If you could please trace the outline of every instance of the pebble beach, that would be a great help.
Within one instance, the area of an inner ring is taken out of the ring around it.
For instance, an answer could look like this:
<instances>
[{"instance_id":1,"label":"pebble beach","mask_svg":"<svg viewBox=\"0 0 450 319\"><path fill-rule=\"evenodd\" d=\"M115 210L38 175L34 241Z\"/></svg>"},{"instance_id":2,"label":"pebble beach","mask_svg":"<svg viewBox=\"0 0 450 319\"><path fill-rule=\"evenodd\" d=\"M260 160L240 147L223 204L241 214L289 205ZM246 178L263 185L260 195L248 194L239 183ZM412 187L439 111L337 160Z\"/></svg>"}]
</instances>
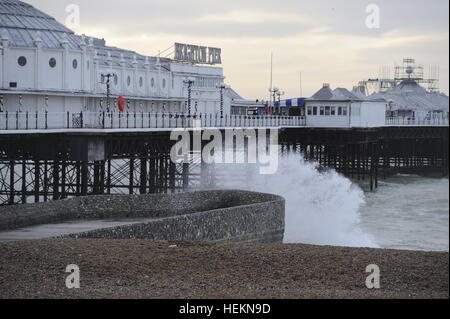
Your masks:
<instances>
[{"instance_id":1,"label":"pebble beach","mask_svg":"<svg viewBox=\"0 0 450 319\"><path fill-rule=\"evenodd\" d=\"M0 298L76 299L95 298L131 299L230 298L278 298L287 299L310 298L314 299L357 298L436 298L449 299L449 256L447 252L424 252L358 248L326 247L297 244L232 244L193 242L175 242L136 240L124 240L50 239L46 240L20 241L0 244ZM65 270L68 264L76 264L80 267L81 289L68 289L65 284L66 275ZM366 267L371 264L377 264L381 270L380 289L368 289L365 284L367 276Z\"/></svg>"}]
</instances>

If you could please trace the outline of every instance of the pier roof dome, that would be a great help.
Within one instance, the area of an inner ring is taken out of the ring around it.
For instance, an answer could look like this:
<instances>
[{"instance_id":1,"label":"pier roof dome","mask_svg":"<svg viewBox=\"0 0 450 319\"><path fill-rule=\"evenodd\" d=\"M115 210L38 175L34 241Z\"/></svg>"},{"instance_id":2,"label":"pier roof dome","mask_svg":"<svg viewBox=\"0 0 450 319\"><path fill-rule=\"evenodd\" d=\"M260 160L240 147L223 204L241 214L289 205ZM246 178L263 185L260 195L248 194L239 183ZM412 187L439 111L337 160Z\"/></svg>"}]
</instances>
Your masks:
<instances>
[{"instance_id":1,"label":"pier roof dome","mask_svg":"<svg viewBox=\"0 0 450 319\"><path fill-rule=\"evenodd\" d=\"M42 42L42 47L52 49L62 49L62 42L67 43L69 49L76 50L80 50L80 43L89 41L86 36L84 39L58 21L53 17L45 13L22 1L16 0L0 0L0 37L8 40L10 46L15 47L35 47L35 41L38 37ZM146 57L133 51L107 46L104 40L92 37L94 49L96 50L100 65L108 65L108 55L110 55L112 60L112 65L119 66L122 60L127 67L133 67L133 60L138 62L139 67L143 67L148 60L151 69L155 69L156 57ZM161 57L160 62L164 64L170 60Z\"/></svg>"},{"instance_id":2,"label":"pier roof dome","mask_svg":"<svg viewBox=\"0 0 450 319\"><path fill-rule=\"evenodd\" d=\"M398 109L422 111L440 111L449 112L449 97L442 93L427 91L424 87L413 81L404 81L385 92L374 93L368 98L381 98L389 101L393 109Z\"/></svg>"},{"instance_id":3,"label":"pier roof dome","mask_svg":"<svg viewBox=\"0 0 450 319\"><path fill-rule=\"evenodd\" d=\"M366 96L362 95L358 95L344 88L337 88L333 91L328 84L324 84L324 86L310 98L306 100L313 101L313 100L318 101L364 101L368 100ZM376 98L371 100L376 101Z\"/></svg>"},{"instance_id":4,"label":"pier roof dome","mask_svg":"<svg viewBox=\"0 0 450 319\"><path fill-rule=\"evenodd\" d=\"M50 48L61 48L61 38L66 37L70 48L78 47L79 37L75 35L73 31L69 29L52 17L44 13L30 5L21 1L15 0L0 0L0 28L1 36L7 38L12 46L19 47L34 47L34 40L39 36L42 41L43 47Z\"/></svg>"}]
</instances>

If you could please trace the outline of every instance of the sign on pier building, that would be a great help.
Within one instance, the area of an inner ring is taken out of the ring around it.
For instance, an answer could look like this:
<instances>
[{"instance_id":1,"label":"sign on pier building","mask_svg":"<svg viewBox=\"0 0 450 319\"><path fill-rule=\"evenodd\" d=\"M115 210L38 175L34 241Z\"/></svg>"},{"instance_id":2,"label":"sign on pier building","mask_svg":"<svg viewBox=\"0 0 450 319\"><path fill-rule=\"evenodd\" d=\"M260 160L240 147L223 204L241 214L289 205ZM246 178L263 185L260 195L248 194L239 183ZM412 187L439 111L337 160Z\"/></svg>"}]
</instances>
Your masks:
<instances>
[{"instance_id":1,"label":"sign on pier building","mask_svg":"<svg viewBox=\"0 0 450 319\"><path fill-rule=\"evenodd\" d=\"M209 64L213 65L222 63L221 56L221 49L217 48L194 45L187 44L175 43L175 55L174 59L180 61L193 63L198 64Z\"/></svg>"}]
</instances>

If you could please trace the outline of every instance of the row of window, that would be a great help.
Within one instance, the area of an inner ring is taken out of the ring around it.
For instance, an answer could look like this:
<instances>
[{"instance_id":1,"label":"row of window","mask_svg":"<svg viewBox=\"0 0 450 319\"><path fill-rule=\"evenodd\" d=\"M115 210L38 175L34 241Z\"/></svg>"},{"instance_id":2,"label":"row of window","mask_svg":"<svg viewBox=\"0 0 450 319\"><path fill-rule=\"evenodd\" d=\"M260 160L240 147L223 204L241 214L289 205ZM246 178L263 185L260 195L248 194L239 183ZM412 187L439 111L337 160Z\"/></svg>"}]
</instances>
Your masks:
<instances>
[{"instance_id":1,"label":"row of window","mask_svg":"<svg viewBox=\"0 0 450 319\"><path fill-rule=\"evenodd\" d=\"M26 66L28 62L26 57L24 56L22 56L18 58L18 65L22 67L24 67ZM57 64L57 60L54 58L50 58L49 61L49 65L51 68L55 68ZM78 60L76 59L75 58L72 62L73 69L77 69L78 67Z\"/></svg>"},{"instance_id":2,"label":"row of window","mask_svg":"<svg viewBox=\"0 0 450 319\"><path fill-rule=\"evenodd\" d=\"M219 85L221 84L220 80L211 78L203 77L197 77L194 83L194 86L200 88L215 88Z\"/></svg>"},{"instance_id":3,"label":"row of window","mask_svg":"<svg viewBox=\"0 0 450 319\"><path fill-rule=\"evenodd\" d=\"M198 77L195 82L194 86L201 88L209 87L210 88L214 88L220 84L220 80L203 77ZM19 66L24 67L27 65L27 59L24 55L18 58L18 62ZM50 58L49 65L51 68L55 68L57 64L57 60L54 58ZM73 70L78 68L78 60L74 59L72 63ZM114 85L117 86L118 84L118 76L114 74L113 79ZM139 79L139 86L142 88L144 84L144 80L141 76ZM132 82L131 78L129 75L127 78L127 86L130 87ZM166 79L162 79L162 88L165 89L167 85ZM101 82L106 85L106 77L103 75L101 75ZM151 88L155 88L155 80L153 77L150 84ZM87 63L87 68L89 71L89 60Z\"/></svg>"},{"instance_id":4,"label":"row of window","mask_svg":"<svg viewBox=\"0 0 450 319\"><path fill-rule=\"evenodd\" d=\"M314 116L320 115L321 116L347 116L348 114L348 107L346 106L319 106L321 107L313 106L308 106L307 109L307 115Z\"/></svg>"},{"instance_id":5,"label":"row of window","mask_svg":"<svg viewBox=\"0 0 450 319\"><path fill-rule=\"evenodd\" d=\"M113 77L113 82L115 86L117 86L119 81L119 79L118 75L115 74ZM101 82L102 84L106 84L107 80L107 75L106 77L103 73L101 76ZM127 76L127 86L130 87L132 83L132 81L131 76ZM140 77L139 80L139 86L142 88L144 84L144 80L143 77ZM155 87L155 80L153 77L150 82L151 89ZM166 79L163 79L161 85L162 83L162 88L166 89L167 83Z\"/></svg>"}]
</instances>

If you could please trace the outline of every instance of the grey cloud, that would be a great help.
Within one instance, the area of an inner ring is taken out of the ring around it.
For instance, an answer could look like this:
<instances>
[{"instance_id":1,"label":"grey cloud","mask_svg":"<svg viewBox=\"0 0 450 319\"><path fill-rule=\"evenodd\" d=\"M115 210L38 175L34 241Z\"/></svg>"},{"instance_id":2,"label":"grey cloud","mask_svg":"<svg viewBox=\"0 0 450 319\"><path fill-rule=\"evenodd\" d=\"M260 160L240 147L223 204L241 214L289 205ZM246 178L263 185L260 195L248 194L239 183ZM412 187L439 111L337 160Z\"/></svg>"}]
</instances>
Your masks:
<instances>
[{"instance_id":1,"label":"grey cloud","mask_svg":"<svg viewBox=\"0 0 450 319\"><path fill-rule=\"evenodd\" d=\"M301 23L283 22L270 23L262 22L247 24L248 23L235 23L219 21L208 23L193 23L188 25L176 24L172 24L164 22L156 22L140 24L140 28L134 28L138 30L137 32L131 31L136 24L129 24L130 29L123 29L116 25L109 25L108 30L117 35L138 34L150 34L181 35L201 37L236 38L262 38L266 37L271 38L279 38L288 37L308 31L310 28L306 25Z\"/></svg>"},{"instance_id":2,"label":"grey cloud","mask_svg":"<svg viewBox=\"0 0 450 319\"><path fill-rule=\"evenodd\" d=\"M310 17L317 27L327 27L329 34L381 37L387 32L398 30L411 33L426 32L433 32L438 29L448 29L448 0L435 0L431 1L413 0L323 0L310 1L284 0L277 1L269 0L230 0L222 2L207 0L194 0L190 1L182 0L129 0L125 1L111 0L28 0L28 2L41 8L63 21L65 17L65 6L72 3L80 5L82 16L82 23L90 25L105 24L118 26L114 29L122 29L131 32L144 32L166 33L173 32L190 35L194 32L199 32L199 35L214 35L208 30L214 30L216 36L249 36L262 37L275 34L282 35L290 35L306 29L305 25L288 22L281 20L275 24L262 21L249 25L229 24L219 21L211 25L198 25L193 23L196 19L206 15L223 13L242 10L262 12L279 16L286 14L299 14ZM368 29L365 25L366 16L366 6L371 3L379 5L381 12L381 29Z\"/></svg>"}]
</instances>

